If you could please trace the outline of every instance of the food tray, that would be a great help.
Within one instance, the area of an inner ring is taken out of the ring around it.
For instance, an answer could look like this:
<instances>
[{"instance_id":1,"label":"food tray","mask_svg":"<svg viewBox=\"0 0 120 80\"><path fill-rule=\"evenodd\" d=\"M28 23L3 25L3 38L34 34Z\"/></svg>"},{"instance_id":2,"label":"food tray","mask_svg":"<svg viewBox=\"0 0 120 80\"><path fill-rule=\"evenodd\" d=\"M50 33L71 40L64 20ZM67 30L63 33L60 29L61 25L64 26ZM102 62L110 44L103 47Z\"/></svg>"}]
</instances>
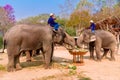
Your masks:
<instances>
[{"instance_id":1,"label":"food tray","mask_svg":"<svg viewBox=\"0 0 120 80\"><path fill-rule=\"evenodd\" d=\"M79 50L75 49L73 50L69 50L69 53L72 55L84 55L89 51L87 50Z\"/></svg>"}]
</instances>

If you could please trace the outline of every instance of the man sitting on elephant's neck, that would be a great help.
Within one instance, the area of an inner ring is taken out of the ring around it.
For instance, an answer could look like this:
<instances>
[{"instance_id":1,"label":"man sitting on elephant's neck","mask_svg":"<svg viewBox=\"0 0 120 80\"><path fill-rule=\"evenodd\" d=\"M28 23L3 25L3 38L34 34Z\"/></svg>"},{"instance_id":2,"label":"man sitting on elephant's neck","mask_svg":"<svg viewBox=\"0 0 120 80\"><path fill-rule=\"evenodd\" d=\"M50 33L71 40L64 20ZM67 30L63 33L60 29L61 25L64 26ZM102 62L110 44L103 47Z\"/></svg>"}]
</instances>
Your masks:
<instances>
[{"instance_id":1,"label":"man sitting on elephant's neck","mask_svg":"<svg viewBox=\"0 0 120 80\"><path fill-rule=\"evenodd\" d=\"M96 39L95 33L95 29L96 25L95 25L93 20L90 20L90 27L89 27L91 30L92 36L90 37L90 41L95 41Z\"/></svg>"},{"instance_id":2,"label":"man sitting on elephant's neck","mask_svg":"<svg viewBox=\"0 0 120 80\"><path fill-rule=\"evenodd\" d=\"M95 33L95 29L96 25L95 25L93 20L90 20L90 28L92 33L94 34Z\"/></svg>"},{"instance_id":3,"label":"man sitting on elephant's neck","mask_svg":"<svg viewBox=\"0 0 120 80\"><path fill-rule=\"evenodd\" d=\"M52 13L50 13L50 16L48 20L48 24L52 27L53 27L55 31L58 31L59 25L56 21L55 23L56 18L54 14Z\"/></svg>"}]
</instances>

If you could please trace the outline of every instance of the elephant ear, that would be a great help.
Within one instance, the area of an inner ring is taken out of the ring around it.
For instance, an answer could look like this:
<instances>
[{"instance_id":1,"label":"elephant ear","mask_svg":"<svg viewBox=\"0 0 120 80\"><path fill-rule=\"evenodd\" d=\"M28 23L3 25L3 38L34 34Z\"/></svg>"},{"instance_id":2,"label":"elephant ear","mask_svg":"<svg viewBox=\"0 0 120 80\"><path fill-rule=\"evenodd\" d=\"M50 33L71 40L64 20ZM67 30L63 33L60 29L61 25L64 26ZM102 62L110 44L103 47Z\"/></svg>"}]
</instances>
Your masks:
<instances>
[{"instance_id":1,"label":"elephant ear","mask_svg":"<svg viewBox=\"0 0 120 80\"><path fill-rule=\"evenodd\" d=\"M88 40L89 38L90 43L91 42L96 40L96 38L95 34L92 33L90 29L86 29L88 30L84 30L83 35L85 38L86 36Z\"/></svg>"},{"instance_id":2,"label":"elephant ear","mask_svg":"<svg viewBox=\"0 0 120 80\"><path fill-rule=\"evenodd\" d=\"M53 31L53 34L54 42L62 45L64 43L64 39L66 35L64 33L63 29L59 28L58 31Z\"/></svg>"},{"instance_id":3,"label":"elephant ear","mask_svg":"<svg viewBox=\"0 0 120 80\"><path fill-rule=\"evenodd\" d=\"M88 29L87 34L88 35L90 36L90 42L96 41L96 37L95 33L92 33L90 29L89 31Z\"/></svg>"},{"instance_id":4,"label":"elephant ear","mask_svg":"<svg viewBox=\"0 0 120 80\"><path fill-rule=\"evenodd\" d=\"M90 42L96 41L96 36L94 35L93 34L90 38Z\"/></svg>"},{"instance_id":5,"label":"elephant ear","mask_svg":"<svg viewBox=\"0 0 120 80\"><path fill-rule=\"evenodd\" d=\"M53 36L56 36L61 35L61 30L59 29L58 31L52 30L53 32Z\"/></svg>"}]
</instances>

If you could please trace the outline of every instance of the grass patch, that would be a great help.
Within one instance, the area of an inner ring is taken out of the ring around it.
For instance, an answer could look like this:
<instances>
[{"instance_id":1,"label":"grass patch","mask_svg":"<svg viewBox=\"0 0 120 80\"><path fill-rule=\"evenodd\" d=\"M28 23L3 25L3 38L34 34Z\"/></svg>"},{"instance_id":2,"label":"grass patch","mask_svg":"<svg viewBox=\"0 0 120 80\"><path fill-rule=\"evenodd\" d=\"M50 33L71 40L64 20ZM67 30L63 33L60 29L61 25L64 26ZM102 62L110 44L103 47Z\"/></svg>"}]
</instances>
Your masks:
<instances>
[{"instance_id":1,"label":"grass patch","mask_svg":"<svg viewBox=\"0 0 120 80\"><path fill-rule=\"evenodd\" d=\"M86 77L83 77L79 78L79 80L92 80L90 78Z\"/></svg>"},{"instance_id":2,"label":"grass patch","mask_svg":"<svg viewBox=\"0 0 120 80\"><path fill-rule=\"evenodd\" d=\"M79 80L92 80L92 79L81 73L80 72L77 76Z\"/></svg>"},{"instance_id":3,"label":"grass patch","mask_svg":"<svg viewBox=\"0 0 120 80\"><path fill-rule=\"evenodd\" d=\"M42 60L42 57L40 56L35 56L37 57L33 57L34 61L28 62L22 62L21 65L23 68L30 67L35 67L39 66L39 67L44 65L44 62L40 60Z\"/></svg>"},{"instance_id":4,"label":"grass patch","mask_svg":"<svg viewBox=\"0 0 120 80\"><path fill-rule=\"evenodd\" d=\"M41 61L33 61L31 62L22 62L21 65L23 68L30 67L35 67L43 65L43 62Z\"/></svg>"},{"instance_id":5,"label":"grass patch","mask_svg":"<svg viewBox=\"0 0 120 80\"><path fill-rule=\"evenodd\" d=\"M68 80L66 79L70 80L68 79L72 80L74 78L76 80L93 80L91 79L90 78L85 76L85 75L82 74L70 75L67 73L62 73L64 74L59 74L48 76L43 77L35 79L36 80Z\"/></svg>"},{"instance_id":6,"label":"grass patch","mask_svg":"<svg viewBox=\"0 0 120 80\"><path fill-rule=\"evenodd\" d=\"M74 70L67 68L66 67L61 65L62 64L56 63L54 62L52 67L59 69L61 72L60 74L50 75L52 76L47 76L35 79L36 80L64 80L71 79L72 80L73 78L77 80L92 80L92 79L88 77L82 72L79 73L75 70ZM71 73L71 71L72 71L72 72Z\"/></svg>"},{"instance_id":7,"label":"grass patch","mask_svg":"<svg viewBox=\"0 0 120 80\"><path fill-rule=\"evenodd\" d=\"M53 75L51 76L43 77L39 79L35 79L38 80L53 80L54 79L55 80L57 78Z\"/></svg>"},{"instance_id":8,"label":"grass patch","mask_svg":"<svg viewBox=\"0 0 120 80\"><path fill-rule=\"evenodd\" d=\"M0 66L0 71L6 71L6 70L5 66L1 65Z\"/></svg>"},{"instance_id":9,"label":"grass patch","mask_svg":"<svg viewBox=\"0 0 120 80\"><path fill-rule=\"evenodd\" d=\"M3 37L0 36L0 48L2 48L3 42Z\"/></svg>"},{"instance_id":10,"label":"grass patch","mask_svg":"<svg viewBox=\"0 0 120 80\"><path fill-rule=\"evenodd\" d=\"M61 63L53 62L52 63L52 68L59 69L59 68L63 68L64 67L59 64Z\"/></svg>"}]
</instances>

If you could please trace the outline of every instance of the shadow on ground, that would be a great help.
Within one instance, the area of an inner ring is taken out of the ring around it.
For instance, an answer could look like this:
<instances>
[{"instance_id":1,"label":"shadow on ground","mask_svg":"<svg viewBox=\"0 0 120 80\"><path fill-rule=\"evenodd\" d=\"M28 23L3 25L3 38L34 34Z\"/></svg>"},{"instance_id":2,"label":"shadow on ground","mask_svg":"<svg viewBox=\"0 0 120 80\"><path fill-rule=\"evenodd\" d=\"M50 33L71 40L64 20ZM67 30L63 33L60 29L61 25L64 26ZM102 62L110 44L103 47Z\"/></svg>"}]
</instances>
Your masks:
<instances>
[{"instance_id":1,"label":"shadow on ground","mask_svg":"<svg viewBox=\"0 0 120 80\"><path fill-rule=\"evenodd\" d=\"M42 68L44 66L45 62L44 63L43 59L41 55L39 56L37 56L33 57L34 61L28 62L22 62L20 63L23 68L34 67L41 67ZM53 57L52 66L53 68L56 64L58 66L59 65L63 62L70 64L72 63L72 60L71 59L67 59L59 57Z\"/></svg>"}]
</instances>

